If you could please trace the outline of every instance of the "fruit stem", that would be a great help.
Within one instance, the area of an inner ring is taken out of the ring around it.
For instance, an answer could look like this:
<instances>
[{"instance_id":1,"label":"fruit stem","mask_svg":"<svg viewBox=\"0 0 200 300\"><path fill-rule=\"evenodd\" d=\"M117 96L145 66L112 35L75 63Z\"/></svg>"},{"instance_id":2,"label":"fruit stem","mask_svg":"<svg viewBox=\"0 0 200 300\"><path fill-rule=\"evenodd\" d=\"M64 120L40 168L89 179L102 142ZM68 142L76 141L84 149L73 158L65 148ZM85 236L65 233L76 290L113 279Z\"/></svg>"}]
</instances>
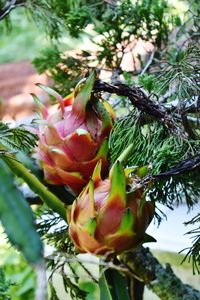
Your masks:
<instances>
[{"instance_id":1,"label":"fruit stem","mask_svg":"<svg viewBox=\"0 0 200 300\"><path fill-rule=\"evenodd\" d=\"M66 209L64 205L60 199L55 195L47 189L47 187L42 184L37 177L30 172L23 164L16 160L17 159L13 156L2 156L2 158L6 164L7 164L10 169L16 176L21 178L27 183L31 190L37 194L46 205L59 214L62 218L64 220L67 222ZM1 147L2 149L2 144Z\"/></svg>"}]
</instances>

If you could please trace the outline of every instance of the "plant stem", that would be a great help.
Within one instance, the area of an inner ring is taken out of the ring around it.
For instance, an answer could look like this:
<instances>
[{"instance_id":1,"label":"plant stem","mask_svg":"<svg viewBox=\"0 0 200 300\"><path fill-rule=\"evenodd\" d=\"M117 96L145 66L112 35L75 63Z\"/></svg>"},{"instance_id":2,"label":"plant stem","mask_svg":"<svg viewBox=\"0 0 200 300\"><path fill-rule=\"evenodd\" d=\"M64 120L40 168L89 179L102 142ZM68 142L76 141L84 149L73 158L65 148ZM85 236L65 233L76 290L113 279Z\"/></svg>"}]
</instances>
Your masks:
<instances>
[{"instance_id":1,"label":"plant stem","mask_svg":"<svg viewBox=\"0 0 200 300\"><path fill-rule=\"evenodd\" d=\"M40 182L38 178L29 171L23 164L16 160L14 156L5 156L3 157L2 157L4 161L15 175L18 177L22 178L28 185L31 189L31 190L37 194L46 205L56 212L67 222L66 211L64 203L56 196L52 193Z\"/></svg>"}]
</instances>

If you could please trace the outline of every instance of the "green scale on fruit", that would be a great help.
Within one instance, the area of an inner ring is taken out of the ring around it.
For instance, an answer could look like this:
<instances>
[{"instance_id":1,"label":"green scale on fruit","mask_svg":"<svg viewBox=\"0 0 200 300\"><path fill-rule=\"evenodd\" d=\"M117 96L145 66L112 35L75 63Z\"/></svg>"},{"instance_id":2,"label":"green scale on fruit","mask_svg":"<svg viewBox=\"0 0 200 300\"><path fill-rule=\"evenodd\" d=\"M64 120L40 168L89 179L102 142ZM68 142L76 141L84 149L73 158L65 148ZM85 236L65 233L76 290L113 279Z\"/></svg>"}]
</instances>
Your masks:
<instances>
[{"instance_id":1,"label":"green scale on fruit","mask_svg":"<svg viewBox=\"0 0 200 300\"><path fill-rule=\"evenodd\" d=\"M92 92L95 79L94 72L84 81L78 84L73 93L63 99L59 94L50 88L42 85L38 85L42 88L49 94L57 99L59 103L55 112L51 113L40 103L35 95L33 95L42 114L42 120L39 127L38 133L39 139L38 146L36 150L40 163L44 171L45 180L51 184L64 185L69 186L77 195L81 190L87 184L99 159L102 159L102 176L107 171L108 161L107 162L108 146L107 138L113 126L113 118L114 113L108 103L98 99L96 95Z\"/></svg>"},{"instance_id":2,"label":"green scale on fruit","mask_svg":"<svg viewBox=\"0 0 200 300\"><path fill-rule=\"evenodd\" d=\"M92 253L96 255L100 255L112 253L120 253L131 249L146 241L155 241L152 237L148 236L145 232L153 217L154 213L154 205L151 201L146 201L144 191L140 184L136 183L139 175L144 174L144 168L138 170L137 175L131 175L134 168L124 169L120 161L116 162L111 169L108 178L102 180L101 175L102 162L100 159L96 166L90 181L68 210L69 232L71 238L79 252L84 253Z\"/></svg>"}]
</instances>

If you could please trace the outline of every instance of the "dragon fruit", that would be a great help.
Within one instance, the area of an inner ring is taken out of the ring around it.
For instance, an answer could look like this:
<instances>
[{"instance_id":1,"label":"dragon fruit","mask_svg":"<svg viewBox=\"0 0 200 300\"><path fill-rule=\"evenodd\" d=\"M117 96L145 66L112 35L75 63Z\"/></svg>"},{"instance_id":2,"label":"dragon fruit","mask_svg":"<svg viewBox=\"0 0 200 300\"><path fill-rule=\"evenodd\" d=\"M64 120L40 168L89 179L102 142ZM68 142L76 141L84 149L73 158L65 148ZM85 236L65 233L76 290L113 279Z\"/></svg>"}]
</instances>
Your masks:
<instances>
[{"instance_id":1,"label":"dragon fruit","mask_svg":"<svg viewBox=\"0 0 200 300\"><path fill-rule=\"evenodd\" d=\"M154 211L154 206L152 202L145 200L145 195L142 187L136 184L136 175L130 176L131 169L124 170L119 161L115 163L109 174L109 178L102 180L101 174L102 163L100 159L88 184L68 210L69 234L73 242L80 253L91 253L98 255L113 253L120 253L129 250L146 241L156 241L145 232L153 217Z\"/></svg>"},{"instance_id":2,"label":"dragon fruit","mask_svg":"<svg viewBox=\"0 0 200 300\"><path fill-rule=\"evenodd\" d=\"M107 159L108 147L107 138L113 125L113 113L108 104L104 105L102 101L98 100L94 94L91 94L93 88L95 77L92 73L84 83L75 88L74 92L63 99L60 95L50 88L38 85L51 95L57 98L60 103L54 113L50 113L40 102L39 105L44 119L40 123L38 134L39 138L38 146L36 150L40 162L43 168L46 181L52 184L61 185L65 185L72 189L75 193L79 193L88 182L99 159L102 159L102 174L105 173L107 166ZM34 96L35 100L38 102L35 95Z\"/></svg>"}]
</instances>

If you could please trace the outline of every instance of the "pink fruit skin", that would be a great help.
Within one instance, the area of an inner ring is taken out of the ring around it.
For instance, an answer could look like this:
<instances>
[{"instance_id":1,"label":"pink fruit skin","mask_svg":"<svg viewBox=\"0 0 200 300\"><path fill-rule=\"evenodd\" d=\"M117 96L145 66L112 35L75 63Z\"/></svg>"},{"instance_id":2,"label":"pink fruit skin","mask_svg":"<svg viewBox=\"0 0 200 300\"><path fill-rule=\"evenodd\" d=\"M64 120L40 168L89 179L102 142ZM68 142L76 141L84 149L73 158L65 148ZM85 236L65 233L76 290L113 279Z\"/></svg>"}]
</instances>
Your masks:
<instances>
[{"instance_id":1,"label":"pink fruit skin","mask_svg":"<svg viewBox=\"0 0 200 300\"><path fill-rule=\"evenodd\" d=\"M113 253L118 253L129 250L140 244L144 240L145 231L153 218L154 210L154 206L151 202L145 201L142 188L137 189L132 193L125 193L125 199L121 199L116 187L116 192L110 197L115 184L111 175L111 178L103 180L99 179L93 179L93 189L91 188L92 183L88 184L84 190L79 196L76 201L72 204L72 208L68 211L69 227L69 234L78 250L82 253L89 252L98 255ZM95 226L87 226L89 220L94 220ZM120 167L116 167L114 172L121 172L124 170ZM123 227L122 225L123 219L127 217L127 221ZM125 177L124 172L121 177ZM120 181L118 183L120 187Z\"/></svg>"},{"instance_id":2,"label":"pink fruit skin","mask_svg":"<svg viewBox=\"0 0 200 300\"><path fill-rule=\"evenodd\" d=\"M40 125L38 133L39 139L37 150L40 163L44 171L45 180L51 184L66 185L71 188L77 195L87 183L99 159L102 159L103 166L102 169L102 175L106 172L108 164L107 159L108 148L107 141L108 136L112 128L112 121L110 116L106 125L104 121L90 99L94 78L90 76L81 90L75 97L75 92L65 98L60 100L61 102L56 111L50 114L44 107L41 109L43 114L43 120ZM105 110L108 115L110 114ZM88 89L88 84L90 85Z\"/></svg>"}]
</instances>

